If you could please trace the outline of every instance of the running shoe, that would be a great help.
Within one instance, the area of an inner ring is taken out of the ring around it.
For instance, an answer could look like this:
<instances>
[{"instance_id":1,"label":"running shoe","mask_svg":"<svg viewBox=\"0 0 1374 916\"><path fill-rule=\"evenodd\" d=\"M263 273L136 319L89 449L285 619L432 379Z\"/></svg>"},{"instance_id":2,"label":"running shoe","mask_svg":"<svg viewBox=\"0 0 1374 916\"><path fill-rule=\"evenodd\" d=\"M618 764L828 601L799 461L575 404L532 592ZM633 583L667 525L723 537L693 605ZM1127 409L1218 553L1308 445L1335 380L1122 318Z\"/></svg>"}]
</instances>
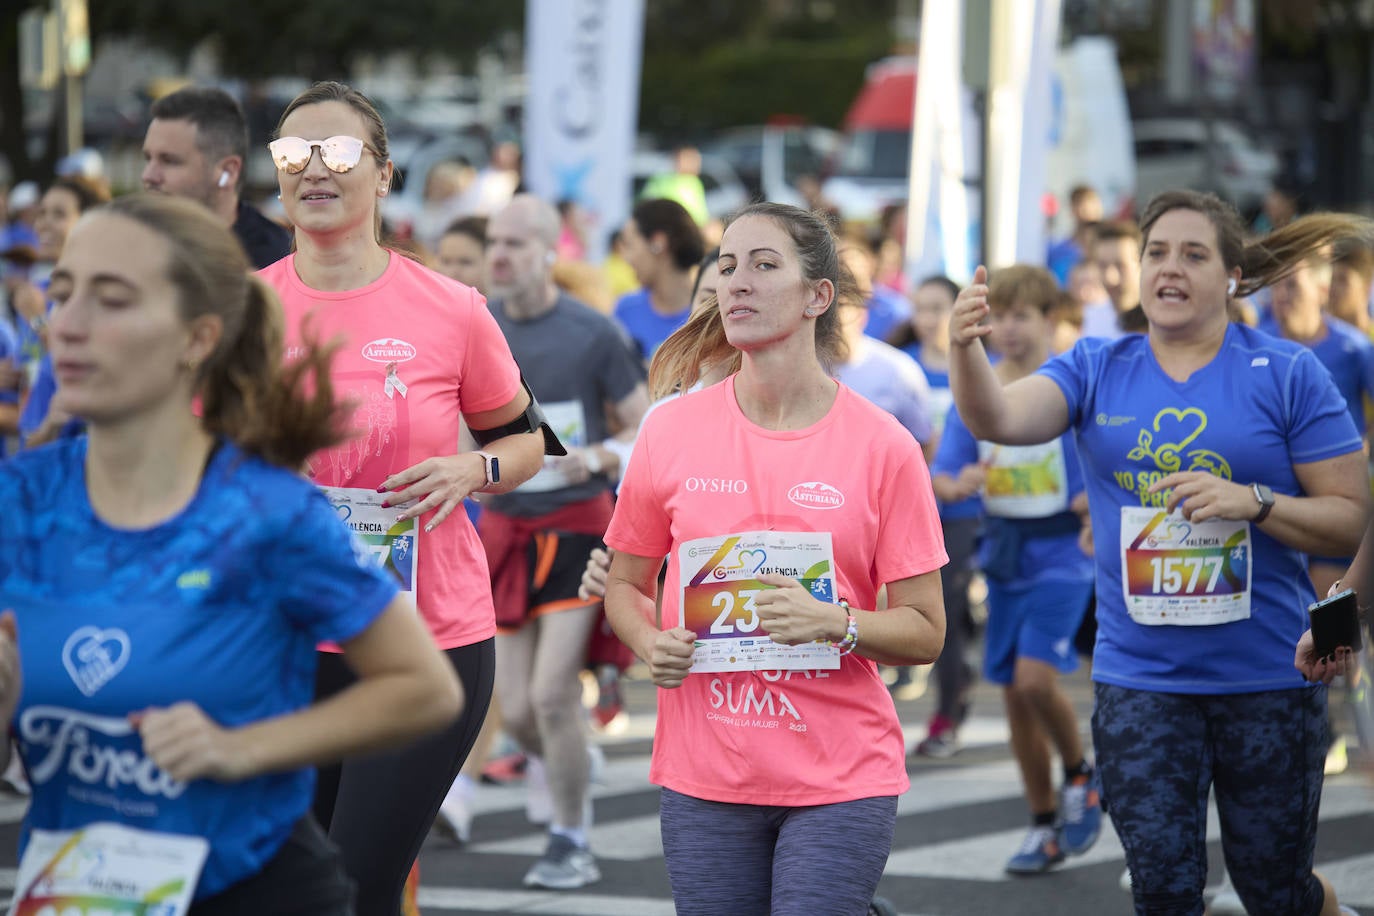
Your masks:
<instances>
[{"instance_id":1,"label":"running shoe","mask_svg":"<svg viewBox=\"0 0 1374 916\"><path fill-rule=\"evenodd\" d=\"M460 845L470 842L474 815L469 801L473 790L461 788L456 781L442 802L435 821L435 829L443 836Z\"/></svg>"},{"instance_id":2,"label":"running shoe","mask_svg":"<svg viewBox=\"0 0 1374 916\"><path fill-rule=\"evenodd\" d=\"M1060 804L1061 818L1060 824L1065 850L1072 855L1079 855L1088 851L1096 842L1101 832L1102 814L1097 772L1095 767L1090 774L1076 776L1062 787Z\"/></svg>"},{"instance_id":3,"label":"running shoe","mask_svg":"<svg viewBox=\"0 0 1374 916\"><path fill-rule=\"evenodd\" d=\"M946 759L956 754L962 748L958 737L957 730L949 720L936 713L930 721L927 737L917 744L915 751L917 755L939 759Z\"/></svg>"},{"instance_id":4,"label":"running shoe","mask_svg":"<svg viewBox=\"0 0 1374 916\"><path fill-rule=\"evenodd\" d=\"M1327 753L1324 766L1324 775L1337 775L1345 772L1349 764L1347 742L1344 735L1338 735L1332 742Z\"/></svg>"},{"instance_id":5,"label":"running shoe","mask_svg":"<svg viewBox=\"0 0 1374 916\"><path fill-rule=\"evenodd\" d=\"M628 725L628 717L625 713L621 691L619 670L612 666L602 666L597 677L597 701L590 711L594 727L601 732L615 734L623 733Z\"/></svg>"},{"instance_id":6,"label":"running shoe","mask_svg":"<svg viewBox=\"0 0 1374 916\"><path fill-rule=\"evenodd\" d=\"M594 858L588 849L579 847L570 839L560 834L551 834L545 853L527 872L523 880L524 886L561 890L576 889L600 881L601 874Z\"/></svg>"},{"instance_id":7,"label":"running shoe","mask_svg":"<svg viewBox=\"0 0 1374 916\"><path fill-rule=\"evenodd\" d=\"M504 785L516 782L524 778L528 762L526 756L521 752L517 752L491 759L483 768L481 776L482 781L487 784Z\"/></svg>"},{"instance_id":8,"label":"running shoe","mask_svg":"<svg viewBox=\"0 0 1374 916\"><path fill-rule=\"evenodd\" d=\"M1006 872L1017 875L1029 875L1043 873L1055 865L1064 861L1066 856L1060 841L1059 832L1056 828L1044 826L1032 826L1028 832L1018 852L1009 859L1005 867Z\"/></svg>"}]
</instances>

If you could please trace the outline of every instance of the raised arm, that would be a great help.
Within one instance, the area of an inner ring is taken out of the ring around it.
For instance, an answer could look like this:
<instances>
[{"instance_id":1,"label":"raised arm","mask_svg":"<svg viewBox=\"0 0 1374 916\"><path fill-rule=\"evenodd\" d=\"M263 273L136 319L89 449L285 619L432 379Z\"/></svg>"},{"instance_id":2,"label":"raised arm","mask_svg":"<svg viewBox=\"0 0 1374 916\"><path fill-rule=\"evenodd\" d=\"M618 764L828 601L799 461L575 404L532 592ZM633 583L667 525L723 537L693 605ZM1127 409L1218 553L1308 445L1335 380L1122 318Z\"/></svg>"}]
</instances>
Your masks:
<instances>
[{"instance_id":1,"label":"raised arm","mask_svg":"<svg viewBox=\"0 0 1374 916\"><path fill-rule=\"evenodd\" d=\"M1054 439L1067 429L1069 421L1068 404L1057 384L1044 376L1032 375L1005 386L999 381L981 341L990 331L990 327L980 322L988 315L986 267L978 266L971 284L957 296L950 322L950 379L956 405L965 424L976 438L1003 444L1036 444Z\"/></svg>"}]
</instances>

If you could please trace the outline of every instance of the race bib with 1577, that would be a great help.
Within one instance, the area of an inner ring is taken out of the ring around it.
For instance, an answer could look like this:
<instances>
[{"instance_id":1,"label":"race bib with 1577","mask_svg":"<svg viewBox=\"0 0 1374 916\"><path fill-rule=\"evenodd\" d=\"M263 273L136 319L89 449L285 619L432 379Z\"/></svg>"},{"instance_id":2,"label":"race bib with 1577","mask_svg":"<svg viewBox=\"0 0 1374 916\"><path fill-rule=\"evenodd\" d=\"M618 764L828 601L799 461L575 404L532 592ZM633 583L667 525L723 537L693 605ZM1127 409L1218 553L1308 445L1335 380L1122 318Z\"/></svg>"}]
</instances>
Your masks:
<instances>
[{"instance_id":1,"label":"race bib with 1577","mask_svg":"<svg viewBox=\"0 0 1374 916\"><path fill-rule=\"evenodd\" d=\"M1250 618L1252 553L1249 522L1215 519L1195 522L1157 508L1123 506L1121 517L1121 574L1126 609L1132 620L1144 625L1212 625Z\"/></svg>"},{"instance_id":2,"label":"race bib with 1577","mask_svg":"<svg viewBox=\"0 0 1374 916\"><path fill-rule=\"evenodd\" d=\"M697 634L691 672L835 669L840 667L839 649L821 640L792 647L774 642L762 628L754 599L767 588L755 577L772 572L799 580L820 601L835 602L836 590L832 544L829 532L805 533L758 531L685 541L679 548L681 625Z\"/></svg>"},{"instance_id":3,"label":"race bib with 1577","mask_svg":"<svg viewBox=\"0 0 1374 916\"><path fill-rule=\"evenodd\" d=\"M419 518L411 518L398 522L396 518L399 507L382 508L382 503L388 499L388 495L361 488L326 487L321 488L345 524L365 550L370 561L394 575L404 591L413 592L416 575L419 534Z\"/></svg>"}]
</instances>

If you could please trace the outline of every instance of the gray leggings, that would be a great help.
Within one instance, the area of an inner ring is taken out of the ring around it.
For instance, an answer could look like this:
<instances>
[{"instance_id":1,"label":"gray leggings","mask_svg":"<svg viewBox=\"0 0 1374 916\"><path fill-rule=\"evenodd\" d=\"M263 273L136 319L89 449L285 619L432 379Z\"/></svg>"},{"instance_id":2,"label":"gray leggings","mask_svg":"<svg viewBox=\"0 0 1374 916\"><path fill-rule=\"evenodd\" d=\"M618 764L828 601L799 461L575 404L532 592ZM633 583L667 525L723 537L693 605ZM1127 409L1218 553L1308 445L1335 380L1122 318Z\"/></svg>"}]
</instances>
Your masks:
<instances>
[{"instance_id":1,"label":"gray leggings","mask_svg":"<svg viewBox=\"0 0 1374 916\"><path fill-rule=\"evenodd\" d=\"M661 794L661 832L677 916L811 916L820 912L832 916L866 916L891 850L898 798L887 796L809 807L762 806L705 801L664 788Z\"/></svg>"}]
</instances>

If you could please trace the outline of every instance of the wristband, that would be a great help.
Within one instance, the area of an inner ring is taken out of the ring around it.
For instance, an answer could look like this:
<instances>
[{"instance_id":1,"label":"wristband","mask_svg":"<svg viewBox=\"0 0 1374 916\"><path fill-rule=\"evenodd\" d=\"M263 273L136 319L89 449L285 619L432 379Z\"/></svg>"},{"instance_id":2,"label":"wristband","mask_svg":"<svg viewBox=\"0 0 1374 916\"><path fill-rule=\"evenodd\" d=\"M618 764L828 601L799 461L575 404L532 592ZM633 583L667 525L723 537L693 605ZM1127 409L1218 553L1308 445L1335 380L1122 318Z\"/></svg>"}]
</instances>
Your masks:
<instances>
[{"instance_id":1,"label":"wristband","mask_svg":"<svg viewBox=\"0 0 1374 916\"><path fill-rule=\"evenodd\" d=\"M839 648L841 657L850 654L857 647L858 639L857 623L852 611L846 599L842 597L837 602L844 611L847 617L845 637L839 642L827 641L830 646Z\"/></svg>"}]
</instances>

